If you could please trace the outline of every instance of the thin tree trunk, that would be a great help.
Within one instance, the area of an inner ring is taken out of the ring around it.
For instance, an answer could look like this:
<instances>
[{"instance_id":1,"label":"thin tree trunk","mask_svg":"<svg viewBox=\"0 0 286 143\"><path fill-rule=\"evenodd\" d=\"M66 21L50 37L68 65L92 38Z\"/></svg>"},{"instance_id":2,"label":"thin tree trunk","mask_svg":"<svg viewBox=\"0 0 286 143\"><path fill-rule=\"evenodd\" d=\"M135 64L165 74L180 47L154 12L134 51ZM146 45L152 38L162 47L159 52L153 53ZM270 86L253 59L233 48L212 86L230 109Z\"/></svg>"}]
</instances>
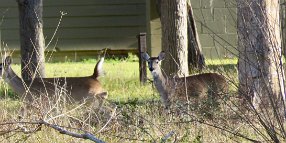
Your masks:
<instances>
[{"instance_id":1,"label":"thin tree trunk","mask_svg":"<svg viewBox=\"0 0 286 143\"><path fill-rule=\"evenodd\" d=\"M162 35L162 49L167 53L166 60L163 61L163 68L165 71L167 75L173 74L177 74L179 76L187 76L189 72L188 67L188 54L187 47L188 49L187 30L187 4L186 0L164 0L162 1L161 2L161 13Z\"/></svg>"},{"instance_id":2,"label":"thin tree trunk","mask_svg":"<svg viewBox=\"0 0 286 143\"><path fill-rule=\"evenodd\" d=\"M44 61L45 63L44 54L44 43L43 30L42 11L43 7L42 2L42 0L18 0L19 15L20 29L20 34L21 56L22 60L21 58L22 77L24 80L28 80L33 78L36 77L43 77L45 76Z\"/></svg>"},{"instance_id":3,"label":"thin tree trunk","mask_svg":"<svg viewBox=\"0 0 286 143\"><path fill-rule=\"evenodd\" d=\"M188 59L189 67L192 69L197 69L201 71L205 66L205 60L202 51L198 34L195 21L193 14L193 12L190 0L188 0L187 6L188 14L187 21L188 19Z\"/></svg>"},{"instance_id":4,"label":"thin tree trunk","mask_svg":"<svg viewBox=\"0 0 286 143\"><path fill-rule=\"evenodd\" d=\"M279 19L279 0L252 0L248 1L242 0L238 0L238 36L239 40L238 44L239 48L239 59L238 64L240 88L239 89L240 93L248 98L252 103L256 109L269 106L278 105L277 103L283 103L284 97L284 75L282 67L281 45Z\"/></svg>"}]
</instances>

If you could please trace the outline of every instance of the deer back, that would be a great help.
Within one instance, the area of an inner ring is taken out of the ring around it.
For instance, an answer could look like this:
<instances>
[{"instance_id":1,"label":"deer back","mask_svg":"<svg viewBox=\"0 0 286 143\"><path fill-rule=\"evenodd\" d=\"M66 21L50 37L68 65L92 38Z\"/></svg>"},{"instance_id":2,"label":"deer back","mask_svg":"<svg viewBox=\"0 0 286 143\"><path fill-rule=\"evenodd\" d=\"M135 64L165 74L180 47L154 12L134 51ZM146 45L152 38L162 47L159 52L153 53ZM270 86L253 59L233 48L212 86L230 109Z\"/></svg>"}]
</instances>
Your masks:
<instances>
[{"instance_id":1,"label":"deer back","mask_svg":"<svg viewBox=\"0 0 286 143\"><path fill-rule=\"evenodd\" d=\"M80 101L84 99L97 97L97 95L104 92L102 87L100 83L97 79L95 79L90 76L86 77L70 77L48 78L41 78L43 79L37 78L33 80L27 81L26 80L27 99L31 101L34 96L44 95L49 97L57 95L65 95L69 97L70 97L71 101ZM102 97L105 98L107 97Z\"/></svg>"},{"instance_id":2,"label":"deer back","mask_svg":"<svg viewBox=\"0 0 286 143\"><path fill-rule=\"evenodd\" d=\"M47 78L37 78L30 80L24 81L19 77L15 73L11 67L12 60L10 56L5 58L5 62L0 64L1 75L4 79L18 95L24 98L29 101L36 99L41 96L46 98L53 99L57 95L65 95L70 97L71 101L80 101L84 100L88 98L94 99L95 98L99 99L103 99L107 98L107 92L103 91L103 89L98 79L99 76L102 75L102 67L104 59L105 58L101 58L96 65L94 70L94 74L90 76L82 77L69 77Z\"/></svg>"},{"instance_id":3,"label":"deer back","mask_svg":"<svg viewBox=\"0 0 286 143\"><path fill-rule=\"evenodd\" d=\"M174 90L172 95L170 95L171 100L186 100L186 98L193 98L198 99L205 98L210 96L215 97L221 96L223 94L227 92L227 83L225 77L216 73L204 73L202 74L194 75L186 77L178 78L174 79L173 87L171 88Z\"/></svg>"}]
</instances>

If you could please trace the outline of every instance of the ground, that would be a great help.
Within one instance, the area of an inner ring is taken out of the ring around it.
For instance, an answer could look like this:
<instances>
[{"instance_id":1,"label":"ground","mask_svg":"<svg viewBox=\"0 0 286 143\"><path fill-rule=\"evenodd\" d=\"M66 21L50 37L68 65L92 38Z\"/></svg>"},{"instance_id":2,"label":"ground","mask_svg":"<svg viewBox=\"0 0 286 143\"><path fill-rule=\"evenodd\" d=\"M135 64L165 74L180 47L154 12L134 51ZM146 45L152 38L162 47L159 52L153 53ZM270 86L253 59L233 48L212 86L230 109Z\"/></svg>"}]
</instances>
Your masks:
<instances>
[{"instance_id":1,"label":"ground","mask_svg":"<svg viewBox=\"0 0 286 143\"><path fill-rule=\"evenodd\" d=\"M25 104L2 82L1 87L0 115L0 142L15 142L19 141L32 142L83 142L87 140L72 137L61 133L54 129L44 125L39 128L38 124L31 124L31 122L39 121L41 119L70 131L78 133L83 133L87 131L93 134L98 138L106 142L192 142L196 143L201 142L249 142L257 140L271 140L260 122L254 117L239 110L238 103L235 97L236 95L236 86L230 86L230 92L228 96L221 101L221 107L206 111L191 105L187 110L180 108L173 110L165 110L156 91L149 80L145 85L141 85L139 81L139 67L137 59L133 57L125 59L110 59L105 61L104 65L105 75L100 78L104 88L108 91L108 98L104 105L99 109L95 109L87 105L76 104L72 105L66 105L62 100L43 109L35 108L30 108L28 114L19 118L20 111ZM81 62L73 63L68 62L62 63L46 63L47 77L68 76L83 76L92 75L96 60L89 59ZM226 76L230 82L230 85L237 83L235 63L236 59L231 60L211 60L207 61L208 67L205 72L217 72ZM20 65L13 65L13 68L19 76L20 70ZM16 124L19 121L29 123ZM27 128L30 132L23 131Z\"/></svg>"}]
</instances>

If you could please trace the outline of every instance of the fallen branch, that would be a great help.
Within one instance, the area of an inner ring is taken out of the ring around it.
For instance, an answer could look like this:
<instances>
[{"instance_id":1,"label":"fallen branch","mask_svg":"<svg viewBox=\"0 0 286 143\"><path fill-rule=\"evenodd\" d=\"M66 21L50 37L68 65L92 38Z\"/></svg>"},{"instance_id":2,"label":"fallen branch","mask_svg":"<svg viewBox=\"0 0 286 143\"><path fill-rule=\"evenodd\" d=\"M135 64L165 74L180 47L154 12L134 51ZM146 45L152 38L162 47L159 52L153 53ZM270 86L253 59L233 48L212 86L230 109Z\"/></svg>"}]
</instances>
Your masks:
<instances>
[{"instance_id":1,"label":"fallen branch","mask_svg":"<svg viewBox=\"0 0 286 143\"><path fill-rule=\"evenodd\" d=\"M103 143L105 142L97 138L92 134L87 132L83 134L80 134L76 133L66 130L59 126L52 124L49 123L43 120L38 123L45 125L54 129L58 131L59 131L59 133L71 136L77 138L88 139L97 143Z\"/></svg>"},{"instance_id":2,"label":"fallen branch","mask_svg":"<svg viewBox=\"0 0 286 143\"><path fill-rule=\"evenodd\" d=\"M86 139L90 140L96 143L105 143L105 142L97 138L92 134L88 132L86 132L82 134L77 133L69 131L65 129L64 128L57 125L51 124L43 120L39 120L41 121L31 122L14 122L0 123L0 125L4 125L19 124L19 123L26 124L38 124L38 126L36 130L33 130L33 132L27 132L22 130L22 132L27 133L32 133L38 131L39 131L39 130L41 125L45 125L46 126L54 129L58 131L59 131L59 133L67 135L73 137L77 138ZM7 131L2 133L3 134L7 133ZM14 130L9 130L12 131L16 131Z\"/></svg>"}]
</instances>

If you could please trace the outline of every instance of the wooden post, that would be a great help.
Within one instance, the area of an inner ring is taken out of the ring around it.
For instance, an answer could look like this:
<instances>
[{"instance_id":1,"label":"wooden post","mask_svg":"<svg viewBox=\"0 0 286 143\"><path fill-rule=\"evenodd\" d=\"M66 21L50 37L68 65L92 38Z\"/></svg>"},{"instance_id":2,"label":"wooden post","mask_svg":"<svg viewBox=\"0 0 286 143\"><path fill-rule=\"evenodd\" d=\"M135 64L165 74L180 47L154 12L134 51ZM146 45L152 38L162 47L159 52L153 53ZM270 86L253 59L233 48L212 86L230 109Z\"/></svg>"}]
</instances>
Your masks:
<instances>
[{"instance_id":1,"label":"wooden post","mask_svg":"<svg viewBox=\"0 0 286 143\"><path fill-rule=\"evenodd\" d=\"M142 84L146 83L147 79L146 64L146 63L142 58L142 53L146 52L147 50L146 37L146 33L139 33L141 34L137 35L138 43L139 63L140 80L140 81Z\"/></svg>"}]
</instances>

